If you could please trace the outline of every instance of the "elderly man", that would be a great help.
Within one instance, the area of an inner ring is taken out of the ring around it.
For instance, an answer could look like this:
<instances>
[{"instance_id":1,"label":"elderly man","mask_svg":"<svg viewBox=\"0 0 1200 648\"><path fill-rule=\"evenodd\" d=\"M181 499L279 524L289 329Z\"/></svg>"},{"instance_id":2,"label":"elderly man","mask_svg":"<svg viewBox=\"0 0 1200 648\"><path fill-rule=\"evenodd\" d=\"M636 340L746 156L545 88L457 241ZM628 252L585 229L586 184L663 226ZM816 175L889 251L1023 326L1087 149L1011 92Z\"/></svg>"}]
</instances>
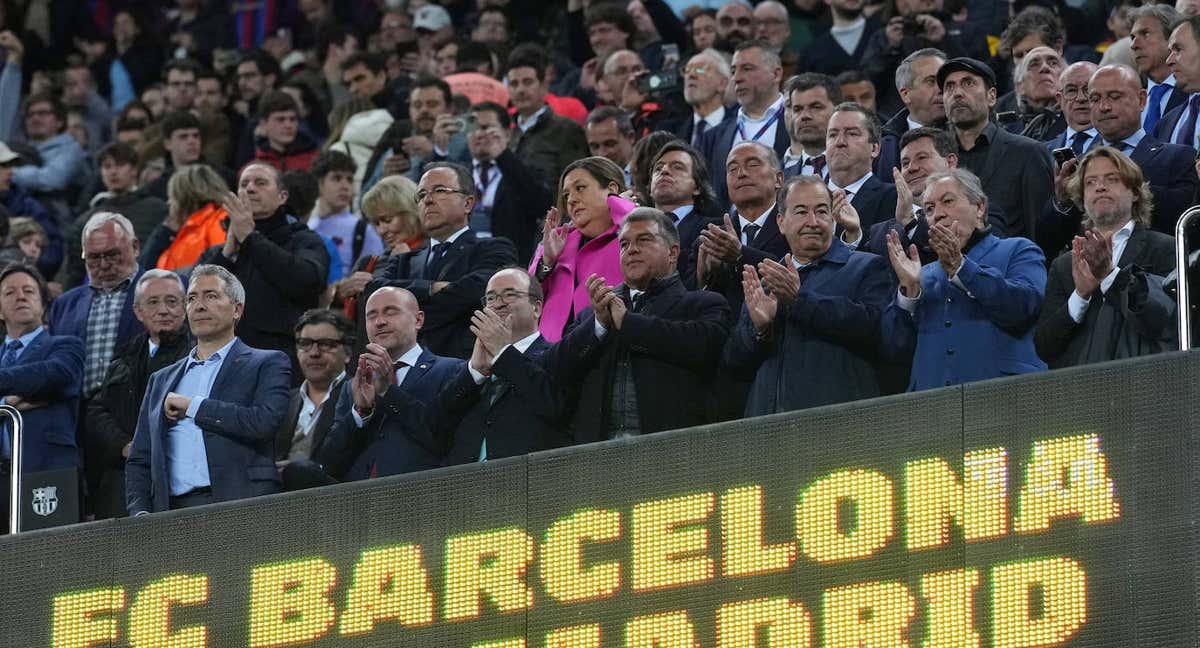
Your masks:
<instances>
[{"instance_id":1,"label":"elderly man","mask_svg":"<svg viewBox=\"0 0 1200 648\"><path fill-rule=\"evenodd\" d=\"M1053 368L1092 363L1168 350L1175 333L1175 305L1162 289L1162 278L1176 268L1173 237L1149 229L1151 194L1136 163L1112 147L1101 147L1085 155L1069 185L1073 200L1084 204L1086 234L1074 238L1071 250L1056 258L1051 267L1046 294L1034 339L1039 356Z\"/></svg>"},{"instance_id":2,"label":"elderly man","mask_svg":"<svg viewBox=\"0 0 1200 648\"><path fill-rule=\"evenodd\" d=\"M756 41L749 41L741 44L734 53L732 83L739 106L736 119L725 123L706 133L699 147L710 166L711 181L720 203L728 204L731 192L726 183L726 174L722 172L724 162L735 145L744 142L756 142L773 149L777 156L782 156L790 144L783 118L785 110L784 99L780 93L782 71L779 57L763 44Z\"/></svg>"},{"instance_id":3,"label":"elderly man","mask_svg":"<svg viewBox=\"0 0 1200 648\"><path fill-rule=\"evenodd\" d=\"M843 99L840 87L829 75L814 73L805 73L788 78L784 86L785 108L785 123L791 144L783 156L782 163L785 179L800 175L814 175L827 179L829 175L828 162L825 154L828 123L835 106L840 105Z\"/></svg>"},{"instance_id":4,"label":"elderly man","mask_svg":"<svg viewBox=\"0 0 1200 648\"><path fill-rule=\"evenodd\" d=\"M246 498L278 492L281 484L274 465L274 437L287 409L290 368L287 357L281 352L251 348L235 335L236 322L243 314L247 296L240 281L224 267L202 264L193 270L186 298L187 319L197 344L186 356L150 376L126 465L127 510L131 516Z\"/></svg>"},{"instance_id":5,"label":"elderly man","mask_svg":"<svg viewBox=\"0 0 1200 648\"><path fill-rule=\"evenodd\" d=\"M1042 46L1031 49L1014 69L1014 82L1018 109L1014 119L1003 121L1010 132L1023 134L1035 140L1043 141L1058 134L1065 126L1065 121L1059 112L1056 97L1060 76L1066 64L1060 52L1049 47Z\"/></svg>"},{"instance_id":6,"label":"elderly man","mask_svg":"<svg viewBox=\"0 0 1200 648\"><path fill-rule=\"evenodd\" d=\"M342 313L328 309L313 309L304 313L294 327L297 353L303 381L292 393L286 416L277 431L275 441L275 458L284 469L284 490L294 490L289 482L286 465L295 459L307 459L319 451L333 425L336 403L347 376L346 371L354 346L354 327Z\"/></svg>"},{"instance_id":7,"label":"elderly man","mask_svg":"<svg viewBox=\"0 0 1200 648\"><path fill-rule=\"evenodd\" d=\"M724 351L723 364L731 371L754 379L744 415L755 416L877 396L880 392L880 378L873 360L880 316L894 285L882 257L852 250L836 237L833 197L828 188L815 176L800 176L789 180L780 193L783 204L776 219L791 251L779 261L765 259L756 265L746 264L742 272L745 306Z\"/></svg>"},{"instance_id":8,"label":"elderly man","mask_svg":"<svg viewBox=\"0 0 1200 648\"><path fill-rule=\"evenodd\" d=\"M1038 217L1052 193L1052 170L1050 153L1039 142L1007 132L990 120L991 109L996 103L995 77L989 66L974 59L956 57L939 68L937 77L951 130L959 142L959 164L979 178L989 199L1000 207L1004 220L992 223L999 236L1033 236Z\"/></svg>"},{"instance_id":9,"label":"elderly man","mask_svg":"<svg viewBox=\"0 0 1200 648\"><path fill-rule=\"evenodd\" d=\"M876 165L876 172L886 177L895 168L899 168L900 138L910 130L921 127L940 127L946 119L941 90L937 82L937 71L948 59L940 49L926 48L914 52L902 60L895 73L895 85L904 108L882 125L881 150Z\"/></svg>"},{"instance_id":10,"label":"elderly man","mask_svg":"<svg viewBox=\"0 0 1200 648\"><path fill-rule=\"evenodd\" d=\"M238 335L251 347L284 351L294 360L294 344L291 326L304 311L317 306L318 300L326 285L331 259L323 239L288 212L286 191L277 168L256 161L242 169L237 195L227 194L222 204L230 216L226 243L210 248L201 255L200 263L217 264L235 274L248 293L246 307L238 322Z\"/></svg>"},{"instance_id":11,"label":"elderly man","mask_svg":"<svg viewBox=\"0 0 1200 648\"><path fill-rule=\"evenodd\" d=\"M140 247L131 222L122 215L110 212L98 212L85 225L82 235L83 257L90 282L68 291L52 303L49 320L50 329L56 335L71 335L83 340L86 352L83 388L84 395L89 396L100 386L116 349L124 345L142 330L133 312L134 295L142 270L136 261Z\"/></svg>"},{"instance_id":12,"label":"elderly man","mask_svg":"<svg viewBox=\"0 0 1200 648\"><path fill-rule=\"evenodd\" d=\"M710 48L695 54L682 70L684 99L691 111L671 129L680 139L698 148L702 137L708 130L719 126L735 117L735 111L724 106L725 89L732 75L731 66L720 53Z\"/></svg>"},{"instance_id":13,"label":"elderly man","mask_svg":"<svg viewBox=\"0 0 1200 648\"><path fill-rule=\"evenodd\" d=\"M109 366L101 387L88 402L80 439L84 452L92 512L96 519L125 516L125 462L130 450L142 401L152 374L184 357L192 347L185 324L184 287L178 275L167 270L151 269L142 274L135 286L133 311L144 330L120 349Z\"/></svg>"},{"instance_id":14,"label":"elderly man","mask_svg":"<svg viewBox=\"0 0 1200 648\"><path fill-rule=\"evenodd\" d=\"M923 265L913 244L904 249L896 232L888 234L888 255L901 287L883 317L880 351L884 357L898 364L912 363L910 389L914 391L1015 374L1043 371L1046 367L1033 348L1033 332L1045 289L1046 273L1043 252L1030 240L1018 237L1002 239L990 233L985 220L988 200L977 177L961 167L929 175L922 200L929 223L929 241L939 260Z\"/></svg>"},{"instance_id":15,"label":"elderly man","mask_svg":"<svg viewBox=\"0 0 1200 648\"><path fill-rule=\"evenodd\" d=\"M1071 64L1064 69L1059 78L1056 96L1060 112L1065 122L1065 130L1046 142L1046 147L1052 151L1059 148L1070 147L1076 156L1081 156L1090 146L1098 134L1092 123L1089 87L1090 78L1097 68L1096 64L1086 61Z\"/></svg>"}]
</instances>

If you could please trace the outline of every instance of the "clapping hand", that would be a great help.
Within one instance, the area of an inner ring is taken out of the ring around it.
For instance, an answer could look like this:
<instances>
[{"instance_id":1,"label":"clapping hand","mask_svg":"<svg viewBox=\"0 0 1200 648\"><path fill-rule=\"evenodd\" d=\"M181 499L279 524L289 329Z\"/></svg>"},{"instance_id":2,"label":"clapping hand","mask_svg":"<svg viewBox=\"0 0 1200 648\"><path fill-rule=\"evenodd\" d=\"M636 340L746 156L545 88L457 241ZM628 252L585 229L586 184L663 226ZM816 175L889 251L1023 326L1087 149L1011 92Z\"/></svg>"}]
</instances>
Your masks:
<instances>
[{"instance_id":1,"label":"clapping hand","mask_svg":"<svg viewBox=\"0 0 1200 648\"><path fill-rule=\"evenodd\" d=\"M483 345L488 353L493 358L497 356L501 349L512 342L512 331L509 318L503 317L490 307L485 307L484 309L475 311L471 319L470 330Z\"/></svg>"},{"instance_id":2,"label":"clapping hand","mask_svg":"<svg viewBox=\"0 0 1200 648\"><path fill-rule=\"evenodd\" d=\"M789 252L780 263L770 259L765 259L757 266L757 273L761 278L772 296L780 303L791 304L797 299L800 287L799 273L793 265L792 256Z\"/></svg>"},{"instance_id":3,"label":"clapping hand","mask_svg":"<svg viewBox=\"0 0 1200 648\"><path fill-rule=\"evenodd\" d=\"M709 223L700 233L701 249L705 254L713 258L728 262L736 262L740 256L742 244L738 232L734 227L729 214L724 214L724 227Z\"/></svg>"},{"instance_id":4,"label":"clapping hand","mask_svg":"<svg viewBox=\"0 0 1200 648\"><path fill-rule=\"evenodd\" d=\"M555 265L566 245L566 238L573 227L570 223L566 227L561 226L561 217L556 207L551 207L547 212L543 225L543 238L542 259L547 266Z\"/></svg>"},{"instance_id":5,"label":"clapping hand","mask_svg":"<svg viewBox=\"0 0 1200 648\"><path fill-rule=\"evenodd\" d=\"M899 234L894 230L887 233L887 243L889 259L895 273L899 280L901 288L907 297L915 299L920 296L921 288L921 272L922 266L916 246L911 243L906 253L900 241Z\"/></svg>"},{"instance_id":6,"label":"clapping hand","mask_svg":"<svg viewBox=\"0 0 1200 648\"><path fill-rule=\"evenodd\" d=\"M861 221L858 213L849 200L844 190L838 189L833 192L832 210L836 221L842 228L842 239L846 242L853 242L861 238Z\"/></svg>"},{"instance_id":7,"label":"clapping hand","mask_svg":"<svg viewBox=\"0 0 1200 648\"><path fill-rule=\"evenodd\" d=\"M606 284L603 278L593 273L588 277L587 286L591 305L598 323L606 329L614 329L614 324L611 309L612 302L619 299L610 286Z\"/></svg>"},{"instance_id":8,"label":"clapping hand","mask_svg":"<svg viewBox=\"0 0 1200 648\"><path fill-rule=\"evenodd\" d=\"M778 308L778 299L774 294L768 295L763 288L758 274L753 265L745 265L743 271L743 289L747 311L757 333L761 335L768 331L774 321Z\"/></svg>"},{"instance_id":9,"label":"clapping hand","mask_svg":"<svg viewBox=\"0 0 1200 648\"><path fill-rule=\"evenodd\" d=\"M930 226L929 233L930 246L937 255L939 262L948 277L954 277L961 265L962 261L961 243L952 229L944 223L938 223Z\"/></svg>"},{"instance_id":10,"label":"clapping hand","mask_svg":"<svg viewBox=\"0 0 1200 648\"><path fill-rule=\"evenodd\" d=\"M915 217L913 209L914 195L903 175L899 169L893 169L893 175L894 185L897 191L897 198L895 218L902 226L907 227Z\"/></svg>"}]
</instances>

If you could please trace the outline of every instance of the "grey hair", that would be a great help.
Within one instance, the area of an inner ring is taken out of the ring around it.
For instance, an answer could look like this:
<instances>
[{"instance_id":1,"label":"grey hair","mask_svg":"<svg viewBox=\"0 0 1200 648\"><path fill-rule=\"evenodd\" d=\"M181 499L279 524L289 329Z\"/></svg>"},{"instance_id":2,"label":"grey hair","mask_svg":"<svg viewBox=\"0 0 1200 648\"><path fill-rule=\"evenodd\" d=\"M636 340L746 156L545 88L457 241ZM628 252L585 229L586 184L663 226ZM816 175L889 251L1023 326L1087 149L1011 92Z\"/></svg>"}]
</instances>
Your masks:
<instances>
[{"instance_id":1,"label":"grey hair","mask_svg":"<svg viewBox=\"0 0 1200 648\"><path fill-rule=\"evenodd\" d=\"M910 54L901 61L895 72L895 85L898 91L902 88L910 88L915 81L913 74L912 68L915 62L920 59L934 57L940 58L943 62L948 60L947 56L942 50L935 48L922 48Z\"/></svg>"},{"instance_id":2,"label":"grey hair","mask_svg":"<svg viewBox=\"0 0 1200 648\"><path fill-rule=\"evenodd\" d=\"M147 284L152 281L162 279L174 279L178 285L181 295L184 291L184 287L182 279L175 272L168 270L156 268L145 271L139 279L135 287L134 300L134 304L139 303Z\"/></svg>"},{"instance_id":3,"label":"grey hair","mask_svg":"<svg viewBox=\"0 0 1200 648\"><path fill-rule=\"evenodd\" d=\"M224 281L224 292L233 304L245 304L245 290L239 279L227 269L221 266L210 264L196 265L191 274L191 281L193 285L199 277L214 276Z\"/></svg>"},{"instance_id":4,"label":"grey hair","mask_svg":"<svg viewBox=\"0 0 1200 648\"><path fill-rule=\"evenodd\" d=\"M936 182L945 179L950 178L956 181L964 196L971 205L986 207L988 198L981 185L979 178L972 172L964 168L954 168L936 172L929 175L926 180L926 188L930 187Z\"/></svg>"},{"instance_id":5,"label":"grey hair","mask_svg":"<svg viewBox=\"0 0 1200 648\"><path fill-rule=\"evenodd\" d=\"M716 49L709 47L693 55L692 58L696 58L702 56L712 61L718 73L727 80L732 76L732 70L727 56Z\"/></svg>"},{"instance_id":6,"label":"grey hair","mask_svg":"<svg viewBox=\"0 0 1200 648\"><path fill-rule=\"evenodd\" d=\"M92 234L110 222L115 222L120 229L125 233L131 242L137 239L132 223L124 216L118 213L101 211L94 214L90 217L84 227L81 238L81 244L85 246L88 239Z\"/></svg>"},{"instance_id":7,"label":"grey hair","mask_svg":"<svg viewBox=\"0 0 1200 648\"><path fill-rule=\"evenodd\" d=\"M628 224L636 222L652 222L658 224L659 234L668 247L681 245L677 228L672 219L661 210L650 207L639 207L626 214L619 231L623 231Z\"/></svg>"},{"instance_id":8,"label":"grey hair","mask_svg":"<svg viewBox=\"0 0 1200 648\"><path fill-rule=\"evenodd\" d=\"M1126 14L1130 30L1137 20L1143 18L1153 18L1160 23L1164 37L1169 36L1173 24L1179 19L1180 15L1173 5L1166 4L1149 4L1130 9Z\"/></svg>"},{"instance_id":9,"label":"grey hair","mask_svg":"<svg viewBox=\"0 0 1200 648\"><path fill-rule=\"evenodd\" d=\"M1013 79L1014 84L1020 84L1027 74L1031 63L1030 57L1028 56L1029 52L1026 52L1026 54L1014 70ZM1066 62L1062 55L1055 52L1059 60L1063 64L1064 70L1066 66ZM1030 50L1031 53L1033 49L1046 48L1054 51L1054 48L1047 45L1041 45Z\"/></svg>"},{"instance_id":10,"label":"grey hair","mask_svg":"<svg viewBox=\"0 0 1200 648\"><path fill-rule=\"evenodd\" d=\"M774 10L777 14L786 18L789 15L786 6L776 0L765 0L757 5L755 9L766 7Z\"/></svg>"}]
</instances>

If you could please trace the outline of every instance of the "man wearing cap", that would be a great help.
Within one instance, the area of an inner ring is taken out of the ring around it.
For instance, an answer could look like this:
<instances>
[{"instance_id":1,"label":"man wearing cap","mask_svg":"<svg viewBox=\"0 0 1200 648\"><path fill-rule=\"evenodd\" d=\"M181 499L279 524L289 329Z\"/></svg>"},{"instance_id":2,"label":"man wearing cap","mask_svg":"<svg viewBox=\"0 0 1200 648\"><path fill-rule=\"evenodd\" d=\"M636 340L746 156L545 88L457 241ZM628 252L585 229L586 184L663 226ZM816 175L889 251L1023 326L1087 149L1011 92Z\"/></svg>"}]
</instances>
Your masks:
<instances>
[{"instance_id":1,"label":"man wearing cap","mask_svg":"<svg viewBox=\"0 0 1200 648\"><path fill-rule=\"evenodd\" d=\"M1039 142L1001 129L990 118L996 99L995 76L989 66L973 58L959 57L950 60L938 70L937 78L951 130L958 140L958 157L960 167L968 169L978 177L989 200L997 203L1004 217L993 224L996 235L1033 237L1037 219L1053 191L1051 155Z\"/></svg>"},{"instance_id":2,"label":"man wearing cap","mask_svg":"<svg viewBox=\"0 0 1200 648\"><path fill-rule=\"evenodd\" d=\"M451 18L446 9L439 5L433 4L425 4L414 13L413 26L417 34L418 50L424 55L428 50L431 54L437 43L444 42L453 38L454 34Z\"/></svg>"}]
</instances>

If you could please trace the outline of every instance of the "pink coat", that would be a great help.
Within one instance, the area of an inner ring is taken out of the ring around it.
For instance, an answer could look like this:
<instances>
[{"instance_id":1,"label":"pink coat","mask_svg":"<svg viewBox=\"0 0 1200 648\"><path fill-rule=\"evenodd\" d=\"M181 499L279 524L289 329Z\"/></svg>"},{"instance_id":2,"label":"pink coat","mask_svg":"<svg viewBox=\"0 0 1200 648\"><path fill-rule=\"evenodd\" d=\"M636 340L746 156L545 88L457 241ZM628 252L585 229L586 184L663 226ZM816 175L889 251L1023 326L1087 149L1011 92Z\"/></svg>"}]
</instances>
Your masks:
<instances>
[{"instance_id":1,"label":"pink coat","mask_svg":"<svg viewBox=\"0 0 1200 648\"><path fill-rule=\"evenodd\" d=\"M604 278L607 283L614 286L622 281L617 233L625 215L638 206L634 203L621 197L610 195L607 200L614 225L581 247L582 235L578 229L572 228L567 237L564 249L554 268L542 283L545 301L539 327L542 335L547 341L553 343L559 340L573 313L577 315L590 305L590 301L586 283L589 276L594 273ZM529 272L534 274L541 259L542 249L540 244L532 260Z\"/></svg>"}]
</instances>

